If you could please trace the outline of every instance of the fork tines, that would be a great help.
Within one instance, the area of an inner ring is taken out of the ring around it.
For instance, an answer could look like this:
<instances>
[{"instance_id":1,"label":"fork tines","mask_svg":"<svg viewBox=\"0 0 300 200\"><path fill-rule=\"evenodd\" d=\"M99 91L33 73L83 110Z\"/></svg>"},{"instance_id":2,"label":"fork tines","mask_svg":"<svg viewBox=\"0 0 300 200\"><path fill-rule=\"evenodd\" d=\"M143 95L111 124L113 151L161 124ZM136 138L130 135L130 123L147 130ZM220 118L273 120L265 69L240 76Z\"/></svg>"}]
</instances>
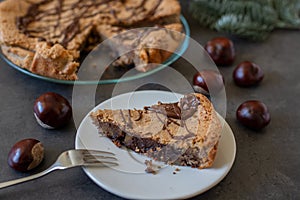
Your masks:
<instances>
[{"instance_id":1,"label":"fork tines","mask_svg":"<svg viewBox=\"0 0 300 200\"><path fill-rule=\"evenodd\" d=\"M114 153L105 151L94 150L90 150L86 149L84 150L80 150L82 151L83 159L84 163L90 165L95 165L99 166L99 164L103 164L105 166L113 166L118 165L117 161L118 161Z\"/></svg>"}]
</instances>

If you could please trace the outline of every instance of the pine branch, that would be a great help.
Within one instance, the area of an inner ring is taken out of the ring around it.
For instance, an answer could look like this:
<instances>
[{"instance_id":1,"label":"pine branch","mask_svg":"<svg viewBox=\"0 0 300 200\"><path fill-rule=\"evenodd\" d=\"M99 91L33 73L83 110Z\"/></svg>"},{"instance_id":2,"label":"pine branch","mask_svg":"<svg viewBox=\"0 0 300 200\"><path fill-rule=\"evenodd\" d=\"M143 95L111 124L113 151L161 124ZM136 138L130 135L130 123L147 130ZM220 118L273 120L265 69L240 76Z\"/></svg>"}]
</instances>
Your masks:
<instances>
[{"instance_id":1,"label":"pine branch","mask_svg":"<svg viewBox=\"0 0 300 200\"><path fill-rule=\"evenodd\" d=\"M274 0L274 9L277 11L278 17L281 20L277 23L277 27L280 28L300 28L300 0L290 0L286 1L280 0Z\"/></svg>"},{"instance_id":2,"label":"pine branch","mask_svg":"<svg viewBox=\"0 0 300 200\"><path fill-rule=\"evenodd\" d=\"M214 27L217 31L224 32L237 35L243 38L247 38L256 41L261 41L265 40L273 29L274 27L271 25L263 25L254 21L253 22L250 18L243 16L245 15L238 15L228 14L230 15L225 15L220 18L215 24L215 27Z\"/></svg>"},{"instance_id":3,"label":"pine branch","mask_svg":"<svg viewBox=\"0 0 300 200\"><path fill-rule=\"evenodd\" d=\"M193 16L198 20L200 24L216 30L226 32L254 40L264 40L274 28L300 28L300 0L227 0L193 0L190 5L190 10Z\"/></svg>"}]
</instances>

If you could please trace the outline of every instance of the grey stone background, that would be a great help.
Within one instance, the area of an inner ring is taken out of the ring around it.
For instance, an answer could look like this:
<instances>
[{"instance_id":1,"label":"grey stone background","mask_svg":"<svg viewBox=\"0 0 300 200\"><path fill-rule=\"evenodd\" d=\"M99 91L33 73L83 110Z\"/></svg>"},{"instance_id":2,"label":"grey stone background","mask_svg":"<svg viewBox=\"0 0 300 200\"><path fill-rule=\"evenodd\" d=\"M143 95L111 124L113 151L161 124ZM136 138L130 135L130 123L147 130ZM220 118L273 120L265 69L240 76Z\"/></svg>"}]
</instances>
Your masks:
<instances>
[{"instance_id":1,"label":"grey stone background","mask_svg":"<svg viewBox=\"0 0 300 200\"><path fill-rule=\"evenodd\" d=\"M252 42L230 36L200 27L195 20L190 17L187 9L188 1L182 0L183 12L191 28L191 37L203 45L209 40L216 36L223 36L230 37L234 42L237 53L236 61L232 66L219 68L220 72L224 75L226 84L227 106L226 120L233 130L237 145L237 153L235 162L229 174L217 186L193 199L281 199L300 199L300 114L299 110L300 86L299 76L300 72L300 35L298 30L275 30L267 41L260 43ZM35 99L44 92L51 91L59 93L68 98L72 103L73 86L53 83L30 77L12 68L2 60L0 61L0 182L26 176L40 171L48 167L62 151L73 148L76 134L76 128L74 123L70 123L67 127L59 130L45 130L38 125L33 116L33 104ZM47 200L54 199L66 200L83 199L121 199L116 196L107 192L92 182L85 174L81 168L76 168L65 171L58 171L41 179L13 187L0 190L0 199L20 199L24 200L39 199ZM20 173L13 170L7 165L7 155L12 145L19 140L30 137L42 140L46 149L44 162L36 169L28 173ZM243 102L250 99L257 99L263 101L269 108L272 117L270 125L265 129L259 132L252 131L242 126L236 121L235 114L236 108ZM258 87L250 88L241 88L236 86L232 79L232 73L235 65L245 60L250 60L260 65L265 73L265 79ZM195 71L184 59L180 59L171 66L181 73L191 82ZM111 97L115 85L102 85L98 87L95 102L99 103ZM140 89L164 89L161 87L153 84L149 84ZM130 88L137 82L122 83L122 88ZM168 78L176 84L176 80L172 80L164 71L159 72L161 77ZM145 78L145 82L156 79L156 75ZM178 87L178 92L184 92L184 88ZM84 89L90 86L79 86Z\"/></svg>"}]
</instances>

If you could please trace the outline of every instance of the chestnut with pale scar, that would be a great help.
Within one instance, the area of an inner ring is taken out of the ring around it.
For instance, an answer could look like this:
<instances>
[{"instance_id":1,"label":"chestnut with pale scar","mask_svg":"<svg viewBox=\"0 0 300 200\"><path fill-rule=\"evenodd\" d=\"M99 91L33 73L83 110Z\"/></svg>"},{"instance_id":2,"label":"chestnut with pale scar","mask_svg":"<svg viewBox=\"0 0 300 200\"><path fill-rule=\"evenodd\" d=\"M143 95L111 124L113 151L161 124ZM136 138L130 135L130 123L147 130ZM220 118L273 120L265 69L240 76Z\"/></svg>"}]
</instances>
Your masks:
<instances>
[{"instance_id":1,"label":"chestnut with pale scar","mask_svg":"<svg viewBox=\"0 0 300 200\"><path fill-rule=\"evenodd\" d=\"M16 170L21 171L28 171L33 169L39 165L42 161L44 157L44 149L43 145L40 141L35 139L30 138L28 139L24 139L14 144L10 151L8 155L8 165Z\"/></svg>"}]
</instances>

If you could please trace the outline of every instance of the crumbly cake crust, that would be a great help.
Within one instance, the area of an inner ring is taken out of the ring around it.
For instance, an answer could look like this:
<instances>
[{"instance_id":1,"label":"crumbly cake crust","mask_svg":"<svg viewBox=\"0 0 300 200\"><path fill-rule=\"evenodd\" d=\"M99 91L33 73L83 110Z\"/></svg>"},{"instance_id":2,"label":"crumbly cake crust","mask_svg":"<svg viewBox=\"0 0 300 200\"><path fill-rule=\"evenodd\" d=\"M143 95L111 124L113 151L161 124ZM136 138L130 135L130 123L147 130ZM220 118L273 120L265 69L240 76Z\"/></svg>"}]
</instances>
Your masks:
<instances>
[{"instance_id":1,"label":"crumbly cake crust","mask_svg":"<svg viewBox=\"0 0 300 200\"><path fill-rule=\"evenodd\" d=\"M83 48L91 34L96 32L104 39L125 31L129 29L147 26L157 26L176 31L181 31L182 27L179 20L180 10L180 3L176 0L88 0L84 1L76 0L7 0L0 3L0 43L2 51L7 58L17 65L34 73L59 79L70 80L74 80L78 78L76 74L79 66L80 52ZM149 55L143 48L140 52L136 52L136 56L144 63L150 62L155 58L154 62L161 63L171 55L154 49ZM126 64L132 62L138 65L134 59L125 56ZM136 70L145 71L150 70L139 65ZM158 58L157 59L157 55L162 55Z\"/></svg>"},{"instance_id":2,"label":"crumbly cake crust","mask_svg":"<svg viewBox=\"0 0 300 200\"><path fill-rule=\"evenodd\" d=\"M173 164L181 166L192 166L200 169L212 166L216 154L221 132L221 125L216 113L210 101L204 96L200 94L189 94L195 96L199 101L199 105L193 107L182 106L181 109L177 107L178 103L166 104L161 103L139 110L98 110L90 114L93 122L97 127L100 133L105 135L113 141L119 147L124 146L138 153L141 153L156 160L163 161L169 164ZM185 108L187 113L182 113ZM175 114L181 113L179 117ZM173 112L169 112L170 108Z\"/></svg>"}]
</instances>

